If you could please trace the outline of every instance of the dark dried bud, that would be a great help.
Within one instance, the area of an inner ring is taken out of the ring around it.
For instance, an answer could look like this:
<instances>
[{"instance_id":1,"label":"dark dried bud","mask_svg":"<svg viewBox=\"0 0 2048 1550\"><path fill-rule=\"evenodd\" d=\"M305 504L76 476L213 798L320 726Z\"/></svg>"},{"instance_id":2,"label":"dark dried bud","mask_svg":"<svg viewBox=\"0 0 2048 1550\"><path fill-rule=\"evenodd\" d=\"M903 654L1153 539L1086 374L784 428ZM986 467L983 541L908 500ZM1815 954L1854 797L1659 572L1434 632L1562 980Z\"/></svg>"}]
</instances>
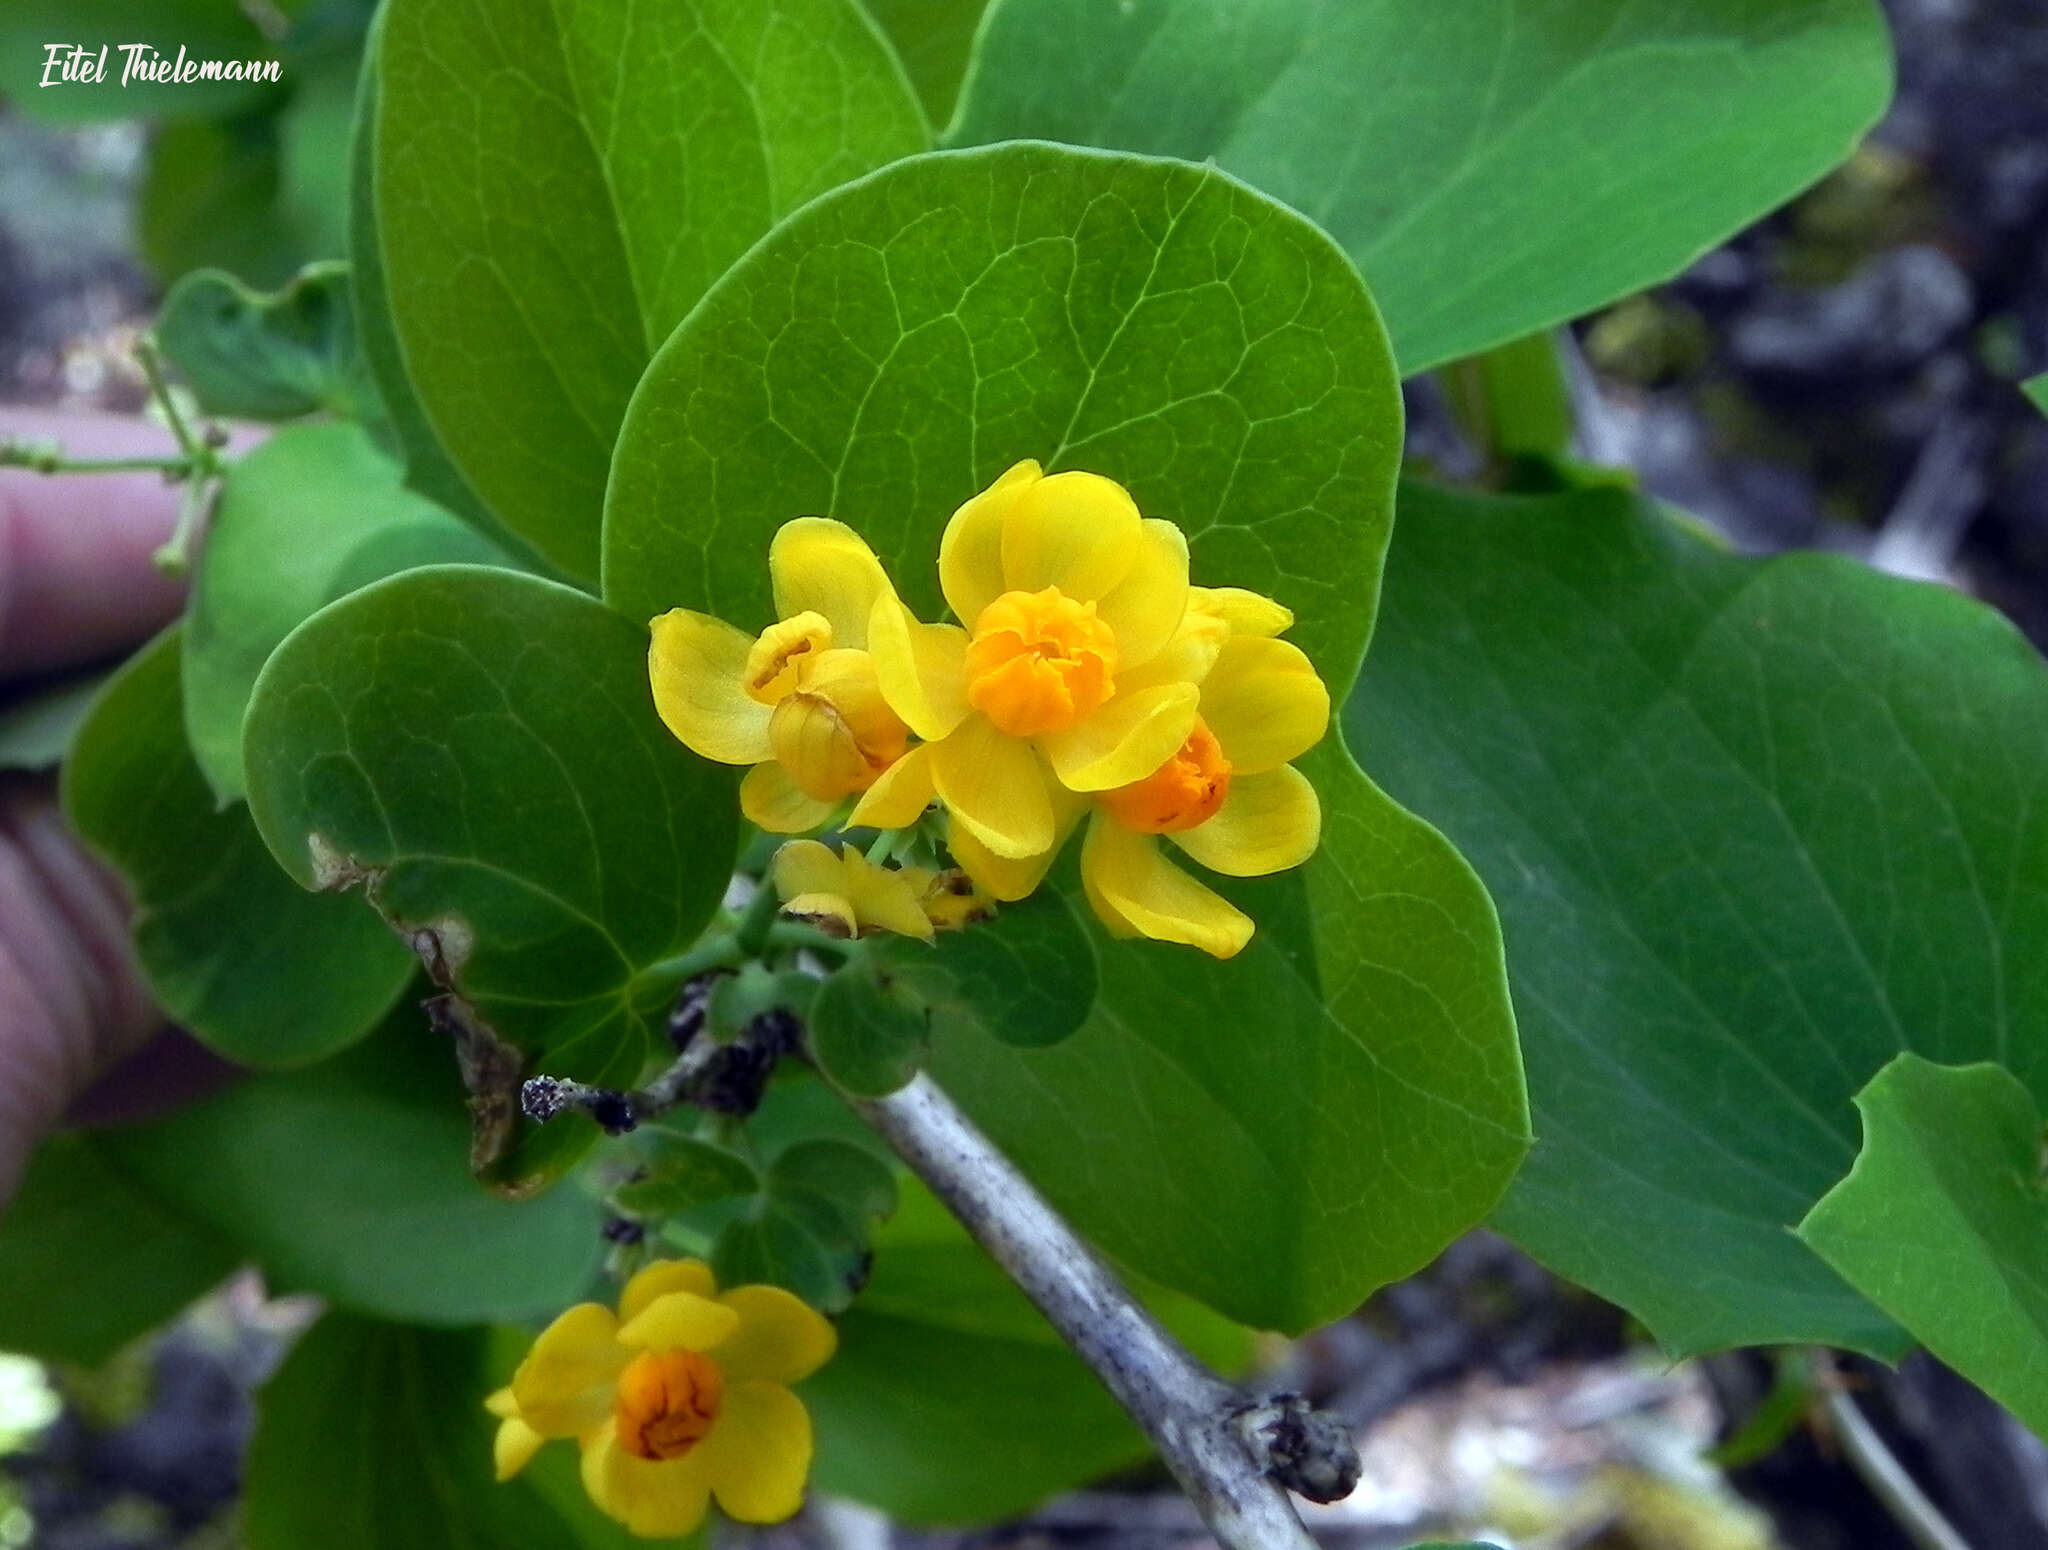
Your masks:
<instances>
[{"instance_id":1,"label":"dark dried bud","mask_svg":"<svg viewBox=\"0 0 2048 1550\"><path fill-rule=\"evenodd\" d=\"M669 1015L667 1029L672 1046L680 1053L702 1032L717 985L733 971L716 969L694 977L682 986Z\"/></svg>"},{"instance_id":2,"label":"dark dried bud","mask_svg":"<svg viewBox=\"0 0 2048 1550\"><path fill-rule=\"evenodd\" d=\"M645 1226L638 1221L616 1215L608 1217L601 1227L601 1235L606 1242L623 1245L636 1245L642 1242L645 1236Z\"/></svg>"},{"instance_id":3,"label":"dark dried bud","mask_svg":"<svg viewBox=\"0 0 2048 1550\"><path fill-rule=\"evenodd\" d=\"M637 1127L638 1117L630 1100L625 1094L606 1091L596 1095L589 1104L589 1112L593 1120L609 1134L614 1136L630 1132Z\"/></svg>"}]
</instances>

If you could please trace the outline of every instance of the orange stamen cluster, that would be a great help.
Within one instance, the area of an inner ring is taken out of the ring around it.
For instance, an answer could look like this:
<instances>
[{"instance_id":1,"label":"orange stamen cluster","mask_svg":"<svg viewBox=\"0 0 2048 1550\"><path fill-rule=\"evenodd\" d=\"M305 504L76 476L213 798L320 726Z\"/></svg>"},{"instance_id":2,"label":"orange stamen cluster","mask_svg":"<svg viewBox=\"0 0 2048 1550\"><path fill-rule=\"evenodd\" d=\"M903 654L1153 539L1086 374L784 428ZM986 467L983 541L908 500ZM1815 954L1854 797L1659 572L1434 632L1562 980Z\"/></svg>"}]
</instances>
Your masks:
<instances>
[{"instance_id":1,"label":"orange stamen cluster","mask_svg":"<svg viewBox=\"0 0 2048 1550\"><path fill-rule=\"evenodd\" d=\"M687 1452L709 1432L717 1418L724 1394L724 1379L718 1367L704 1355L684 1350L649 1351L634 1358L619 1378L615 1408L619 1446L636 1456L649 1461L673 1459Z\"/></svg>"},{"instance_id":2,"label":"orange stamen cluster","mask_svg":"<svg viewBox=\"0 0 2048 1550\"><path fill-rule=\"evenodd\" d=\"M1008 735L1024 737L1066 730L1094 713L1111 694L1117 661L1116 634L1098 617L1095 602L1076 602L1053 586L1034 593L1012 591L999 596L980 613L965 655L968 702Z\"/></svg>"},{"instance_id":3,"label":"orange stamen cluster","mask_svg":"<svg viewBox=\"0 0 2048 1550\"><path fill-rule=\"evenodd\" d=\"M1150 775L1135 783L1100 794L1098 801L1126 828L1155 835L1183 832L1205 822L1221 808L1229 790L1231 767L1214 735L1199 718L1181 749Z\"/></svg>"}]
</instances>

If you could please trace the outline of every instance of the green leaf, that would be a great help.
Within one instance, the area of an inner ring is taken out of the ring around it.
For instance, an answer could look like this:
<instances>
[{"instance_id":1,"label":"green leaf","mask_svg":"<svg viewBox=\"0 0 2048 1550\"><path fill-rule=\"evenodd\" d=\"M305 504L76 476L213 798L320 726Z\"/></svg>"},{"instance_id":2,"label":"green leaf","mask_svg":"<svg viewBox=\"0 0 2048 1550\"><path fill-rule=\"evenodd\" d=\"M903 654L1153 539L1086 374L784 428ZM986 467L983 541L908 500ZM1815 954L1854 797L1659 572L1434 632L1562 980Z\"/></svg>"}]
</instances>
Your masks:
<instances>
[{"instance_id":1,"label":"green leaf","mask_svg":"<svg viewBox=\"0 0 2048 1550\"><path fill-rule=\"evenodd\" d=\"M955 1024L1017 1046L1051 1045L1069 1036L1085 1021L1098 996L1097 962L1072 904L1059 894L1044 890L1019 903L1003 905L994 920L960 931L941 933L929 947L907 941L876 939L867 950L887 964L892 975L930 1006L939 1039Z\"/></svg>"},{"instance_id":2,"label":"green leaf","mask_svg":"<svg viewBox=\"0 0 2048 1550\"><path fill-rule=\"evenodd\" d=\"M601 0L394 0L384 21L375 143L375 201L388 298L407 373L443 447L494 513L568 574L595 580L606 468L626 400L656 346L730 264L779 219L825 189L925 145L924 121L899 65L854 0L705 0L632 8Z\"/></svg>"},{"instance_id":3,"label":"green leaf","mask_svg":"<svg viewBox=\"0 0 2048 1550\"><path fill-rule=\"evenodd\" d=\"M2036 796L2048 767L2048 677L2036 652L1992 611L1946 590L1887 578L1836 557L1739 558L1702 541L1617 491L1495 501L1405 487L1380 632L1345 728L1376 777L1445 829L1488 881L1503 918L1540 1139L1497 1220L1530 1253L1638 1315L1675 1352L1748 1344L1826 1342L1895 1357L1905 1337L1788 1231L1847 1170L1858 1148L1852 1098L1903 1047L1948 1063L1997 1058L2037 1091L2048 1078L2048 980L2037 973L2048 934L2048 825Z\"/></svg>"},{"instance_id":4,"label":"green leaf","mask_svg":"<svg viewBox=\"0 0 2048 1550\"><path fill-rule=\"evenodd\" d=\"M65 758L94 701L114 670L101 668L32 682L9 697L0 709L0 769L39 771L55 768Z\"/></svg>"},{"instance_id":5,"label":"green leaf","mask_svg":"<svg viewBox=\"0 0 2048 1550\"><path fill-rule=\"evenodd\" d=\"M652 1216L682 1211L737 1195L752 1194L761 1189L761 1181L752 1165L732 1151L694 1137L674 1132L658 1123L641 1127L640 1133L648 1147L645 1163L630 1182L613 1191L612 1199L623 1211Z\"/></svg>"},{"instance_id":6,"label":"green leaf","mask_svg":"<svg viewBox=\"0 0 2048 1550\"><path fill-rule=\"evenodd\" d=\"M891 1170L863 1148L832 1138L810 1138L793 1142L770 1163L761 1193L744 1212L727 1223L717 1237L711 1258L721 1285L767 1282L785 1287L816 1307L832 1313L843 1308L868 1275L871 1224L894 1211L897 1193Z\"/></svg>"},{"instance_id":7,"label":"green leaf","mask_svg":"<svg viewBox=\"0 0 2048 1550\"><path fill-rule=\"evenodd\" d=\"M391 1004L411 972L409 957L379 922L352 901L306 895L279 871L243 808L220 811L187 746L181 715L179 630L174 627L125 665L109 682L77 735L61 781L64 811L73 828L122 872L136 901L131 931L140 963L159 1005L175 1020L226 1056L252 1066L287 1066L314 1060L364 1035Z\"/></svg>"},{"instance_id":8,"label":"green leaf","mask_svg":"<svg viewBox=\"0 0 2048 1550\"><path fill-rule=\"evenodd\" d=\"M866 9L893 45L932 125L944 126L952 116L984 6L981 0L865 0Z\"/></svg>"},{"instance_id":9,"label":"green leaf","mask_svg":"<svg viewBox=\"0 0 2048 1550\"><path fill-rule=\"evenodd\" d=\"M325 603L401 569L441 562L503 563L504 556L471 528L400 486L400 471L355 424L323 423L288 427L233 464L209 529L187 613L182 676L185 724L195 757L219 801L238 800L244 792L242 721L259 671L285 635Z\"/></svg>"},{"instance_id":10,"label":"green leaf","mask_svg":"<svg viewBox=\"0 0 2048 1550\"><path fill-rule=\"evenodd\" d=\"M2048 414L2048 372L2021 383L2022 390L2044 414Z\"/></svg>"},{"instance_id":11,"label":"green leaf","mask_svg":"<svg viewBox=\"0 0 2048 1550\"><path fill-rule=\"evenodd\" d=\"M1992 1064L1946 1067L1903 1053L1883 1067L1855 1098L1865 1128L1862 1148L1851 1171L1817 1203L1797 1229L1802 1240L1937 1356L2010 1409L2037 1434L2048 1438L2048 1193L2043 1193L2042 1116L2033 1096L2012 1074Z\"/></svg>"},{"instance_id":12,"label":"green leaf","mask_svg":"<svg viewBox=\"0 0 2048 1550\"><path fill-rule=\"evenodd\" d=\"M1148 1446L1127 1416L1006 1277L922 1187L907 1180L897 1216L877 1233L874 1275L854 1307L839 1320L840 1350L801 1390L817 1428L816 1488L860 1499L912 1524L977 1523L1016 1514L1044 1498L1145 1458ZM1146 1302L1200 1358L1228 1373L1241 1367L1250 1353L1247 1334L1187 1300L1148 1292Z\"/></svg>"},{"instance_id":13,"label":"green leaf","mask_svg":"<svg viewBox=\"0 0 2048 1550\"><path fill-rule=\"evenodd\" d=\"M496 1424L481 1404L497 1378L496 1344L486 1330L430 1331L331 1313L310 1330L261 1393L258 1425L249 1451L241 1525L249 1550L446 1550L450 1546L562 1550L624 1550L644 1543L595 1513L576 1484L573 1446L553 1443L514 1482L493 1483L491 1437Z\"/></svg>"},{"instance_id":14,"label":"green leaf","mask_svg":"<svg viewBox=\"0 0 2048 1550\"><path fill-rule=\"evenodd\" d=\"M215 1235L141 1189L86 1136L72 1132L49 1138L35 1152L17 1193L0 1218L0 1348L96 1368L127 1343L169 1319L236 1268L237 1255Z\"/></svg>"},{"instance_id":15,"label":"green leaf","mask_svg":"<svg viewBox=\"0 0 2048 1550\"><path fill-rule=\"evenodd\" d=\"M259 420L286 420L326 410L359 419L374 411L375 399L358 356L345 263L327 262L309 266L273 295L253 291L225 272L205 269L185 275L166 296L152 330L158 342L208 414Z\"/></svg>"},{"instance_id":16,"label":"green leaf","mask_svg":"<svg viewBox=\"0 0 2048 1550\"><path fill-rule=\"evenodd\" d=\"M600 1260L596 1203L569 1189L520 1205L496 1197L471 1178L466 1164L468 1128L454 1050L410 1000L396 1009L375 1036L316 1068L253 1079L155 1122L108 1132L99 1143L107 1156L146 1192L258 1261L274 1292L311 1292L359 1312L444 1325L550 1314L578 1300Z\"/></svg>"},{"instance_id":17,"label":"green leaf","mask_svg":"<svg viewBox=\"0 0 2048 1550\"><path fill-rule=\"evenodd\" d=\"M900 982L895 972L864 956L827 978L817 993L808 1018L809 1050L833 1083L860 1097L878 1097L899 1089L916 1075L928 1053L931 1021L928 1005Z\"/></svg>"},{"instance_id":18,"label":"green leaf","mask_svg":"<svg viewBox=\"0 0 2048 1550\"><path fill-rule=\"evenodd\" d=\"M921 617L937 618L936 547L950 513L1020 457L1109 474L1188 533L1197 583L1255 588L1296 611L1296 638L1338 694L1350 683L1370 628L1400 440L1399 388L1370 300L1344 256L1314 226L1213 169L1037 144L914 157L812 203L748 255L663 348L635 397L621 440L606 517L606 597L632 618L688 605L756 630L772 616L764 556L777 526L805 511L836 515L866 534ZM1439 836L1385 799L1332 743L1306 763L1327 811L1323 852L1301 873L1223 889L1261 922L1252 947L1228 964L1087 929L1100 995L1079 1034L1049 1050L1017 1050L959 1019L937 1043L934 1070L1080 1227L1132 1266L1249 1324L1300 1331L1344 1314L1378 1285L1412 1272L1493 1205L1526 1145L1526 1115L1495 925L1478 882ZM1052 1026L1019 1002L1030 1021L1002 1038L1027 1043ZM1070 870L1061 875L1072 916L1088 915Z\"/></svg>"},{"instance_id":19,"label":"green leaf","mask_svg":"<svg viewBox=\"0 0 2048 1550\"><path fill-rule=\"evenodd\" d=\"M430 566L371 585L318 612L280 645L259 678L244 730L249 807L272 852L306 888L363 886L383 917L416 941L438 977L502 1038L524 1051L529 1071L629 1087L639 1078L666 1008L668 986L635 983L642 971L693 944L721 899L737 844L731 773L696 760L662 728L650 701L645 631L575 590L507 570ZM538 1186L589 1143L591 1127L572 1120L527 1133L493 1171L510 1188ZM501 1081L479 1096L503 1104L511 1097Z\"/></svg>"},{"instance_id":20,"label":"green leaf","mask_svg":"<svg viewBox=\"0 0 2048 1550\"><path fill-rule=\"evenodd\" d=\"M1892 69L1884 22L1871 0L1704 0L1678 7L1647 0L1506 0L1318 5L1305 0L995 0L980 32L950 144L1032 137L1214 161L1317 221L1338 239L1373 283L1405 374L1554 325L1665 278L1842 162L1889 102Z\"/></svg>"},{"instance_id":21,"label":"green leaf","mask_svg":"<svg viewBox=\"0 0 2048 1550\"><path fill-rule=\"evenodd\" d=\"M31 117L58 124L111 119L224 117L280 94L278 85L221 79L153 81L139 75L123 83L124 67L132 57L142 67L160 54L174 67L182 54L190 61L275 61L278 56L245 8L233 0L11 0L0 14L0 96ZM96 64L105 49L104 79L65 82L56 74L44 85L49 59L46 46L55 43L84 46ZM124 44L144 44L144 50L132 56L122 49Z\"/></svg>"}]
</instances>

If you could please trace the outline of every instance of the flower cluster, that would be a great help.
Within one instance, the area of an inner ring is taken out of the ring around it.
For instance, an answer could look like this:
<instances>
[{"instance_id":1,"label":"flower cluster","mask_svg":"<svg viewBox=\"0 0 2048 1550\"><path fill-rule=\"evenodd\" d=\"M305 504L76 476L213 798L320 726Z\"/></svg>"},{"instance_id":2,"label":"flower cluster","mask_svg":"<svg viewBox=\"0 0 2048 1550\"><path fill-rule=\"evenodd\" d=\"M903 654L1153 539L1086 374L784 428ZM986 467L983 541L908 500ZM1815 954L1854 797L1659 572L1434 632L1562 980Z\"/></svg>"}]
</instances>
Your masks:
<instances>
[{"instance_id":1,"label":"flower cluster","mask_svg":"<svg viewBox=\"0 0 2048 1550\"><path fill-rule=\"evenodd\" d=\"M495 1448L498 1479L515 1476L548 1439L573 1438L580 1444L584 1487L600 1509L642 1537L680 1537L696 1530L714 1497L725 1514L742 1522L769 1523L789 1518L799 1507L813 1448L808 1414L788 1386L812 1373L832 1355L837 1341L832 1326L806 1304L780 1288L750 1284L719 1294L708 1266L689 1260L655 1262L635 1275L623 1290L617 1313L593 1302L571 1307L541 1333L507 1385L485 1402L500 1421Z\"/></svg>"},{"instance_id":2,"label":"flower cluster","mask_svg":"<svg viewBox=\"0 0 2048 1550\"><path fill-rule=\"evenodd\" d=\"M974 890L966 895L937 870L905 868L894 882L858 854L814 845L776 864L778 890L799 912L836 921L846 933L878 928L918 936L974 918L986 898L1020 900L1036 889L1071 834L1086 821L1080 871L1090 905L1113 933L1186 943L1228 958L1251 938L1252 921L1166 857L1162 836L1202 867L1229 876L1261 875L1301 864L1317 848L1322 814L1314 788L1291 764L1325 734L1330 697L1304 653L1279 637L1294 621L1285 607L1252 592L1191 586L1186 538L1171 521L1143 517L1123 487L1092 472L1051 474L1025 460L955 512L941 540L937 573L953 622L924 623L901 601L869 546L845 524L813 516L785 524L768 557L778 621L753 639L719 619L680 608L653 620L650 670L656 706L671 732L705 758L750 766L740 791L747 818L769 832L799 834L826 826L902 831L942 807L944 844Z\"/></svg>"}]
</instances>

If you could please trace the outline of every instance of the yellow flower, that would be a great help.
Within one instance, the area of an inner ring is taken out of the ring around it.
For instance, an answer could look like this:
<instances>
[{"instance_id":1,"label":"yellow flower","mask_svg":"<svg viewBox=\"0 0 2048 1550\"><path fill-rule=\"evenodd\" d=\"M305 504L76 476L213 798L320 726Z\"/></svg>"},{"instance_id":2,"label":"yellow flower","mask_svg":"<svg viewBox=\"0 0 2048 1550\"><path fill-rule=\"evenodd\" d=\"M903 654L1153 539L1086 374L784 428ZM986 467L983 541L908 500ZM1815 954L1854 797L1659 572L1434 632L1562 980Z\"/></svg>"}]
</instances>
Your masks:
<instances>
[{"instance_id":1,"label":"yellow flower","mask_svg":"<svg viewBox=\"0 0 2048 1550\"><path fill-rule=\"evenodd\" d=\"M716 762L751 765L741 787L742 807L750 821L771 832L796 833L824 824L846 797L867 793L850 821L895 828L917 816L899 817L885 775L907 752L909 730L883 697L869 648L869 622L879 602L894 603L894 592L872 550L851 528L827 518L806 517L784 524L770 544L769 567L778 620L756 639L715 617L679 608L652 620L649 667L655 705L666 726L693 751Z\"/></svg>"},{"instance_id":2,"label":"yellow flower","mask_svg":"<svg viewBox=\"0 0 2048 1550\"><path fill-rule=\"evenodd\" d=\"M949 843L964 868L999 898L1028 894L1087 804L1078 794L1114 789L1148 775L1187 741L1198 701L1194 683L1156 669L1181 624L1189 595L1187 542L1174 523L1142 517L1124 488L1094 473L1065 472L1049 476L1027 459L958 509L944 533L939 556L941 588L959 624L920 624L893 594L875 603L868 636L883 697L923 742L889 774L896 811L939 797L949 811Z\"/></svg>"},{"instance_id":3,"label":"yellow flower","mask_svg":"<svg viewBox=\"0 0 2048 1550\"><path fill-rule=\"evenodd\" d=\"M787 842L777 851L771 866L772 883L783 900L782 912L806 920L834 936L857 937L885 931L929 941L936 930L959 929L992 913L987 900L963 872L919 867L880 867L851 845L837 852L813 839Z\"/></svg>"},{"instance_id":4,"label":"yellow flower","mask_svg":"<svg viewBox=\"0 0 2048 1550\"><path fill-rule=\"evenodd\" d=\"M1186 943L1224 959L1240 951L1254 933L1251 919L1167 860L1156 838L1165 835L1198 864L1228 876L1256 876L1290 868L1307 860L1319 844L1321 813L1315 788L1290 762L1321 740L1329 719L1329 694L1304 653L1276 636L1293 622L1286 609L1253 593L1194 591L1186 621L1166 654L1200 679L1198 713L1187 741L1144 779L1096 795L1080 862L1083 886L1091 905L1112 933Z\"/></svg>"},{"instance_id":5,"label":"yellow flower","mask_svg":"<svg viewBox=\"0 0 2048 1550\"><path fill-rule=\"evenodd\" d=\"M699 1261L656 1261L630 1280L616 1313L594 1302L571 1307L542 1332L507 1386L485 1402L500 1421L495 1448L498 1479L511 1479L547 1439L575 1437L582 1446L582 1481L597 1507L641 1537L681 1537L697 1529L713 1497L728 1516L747 1523L777 1523L800 1507L813 1446L808 1414L788 1386L815 1371L836 1349L833 1327L811 1308L782 1289L750 1284L719 1294L711 1271Z\"/></svg>"}]
</instances>

